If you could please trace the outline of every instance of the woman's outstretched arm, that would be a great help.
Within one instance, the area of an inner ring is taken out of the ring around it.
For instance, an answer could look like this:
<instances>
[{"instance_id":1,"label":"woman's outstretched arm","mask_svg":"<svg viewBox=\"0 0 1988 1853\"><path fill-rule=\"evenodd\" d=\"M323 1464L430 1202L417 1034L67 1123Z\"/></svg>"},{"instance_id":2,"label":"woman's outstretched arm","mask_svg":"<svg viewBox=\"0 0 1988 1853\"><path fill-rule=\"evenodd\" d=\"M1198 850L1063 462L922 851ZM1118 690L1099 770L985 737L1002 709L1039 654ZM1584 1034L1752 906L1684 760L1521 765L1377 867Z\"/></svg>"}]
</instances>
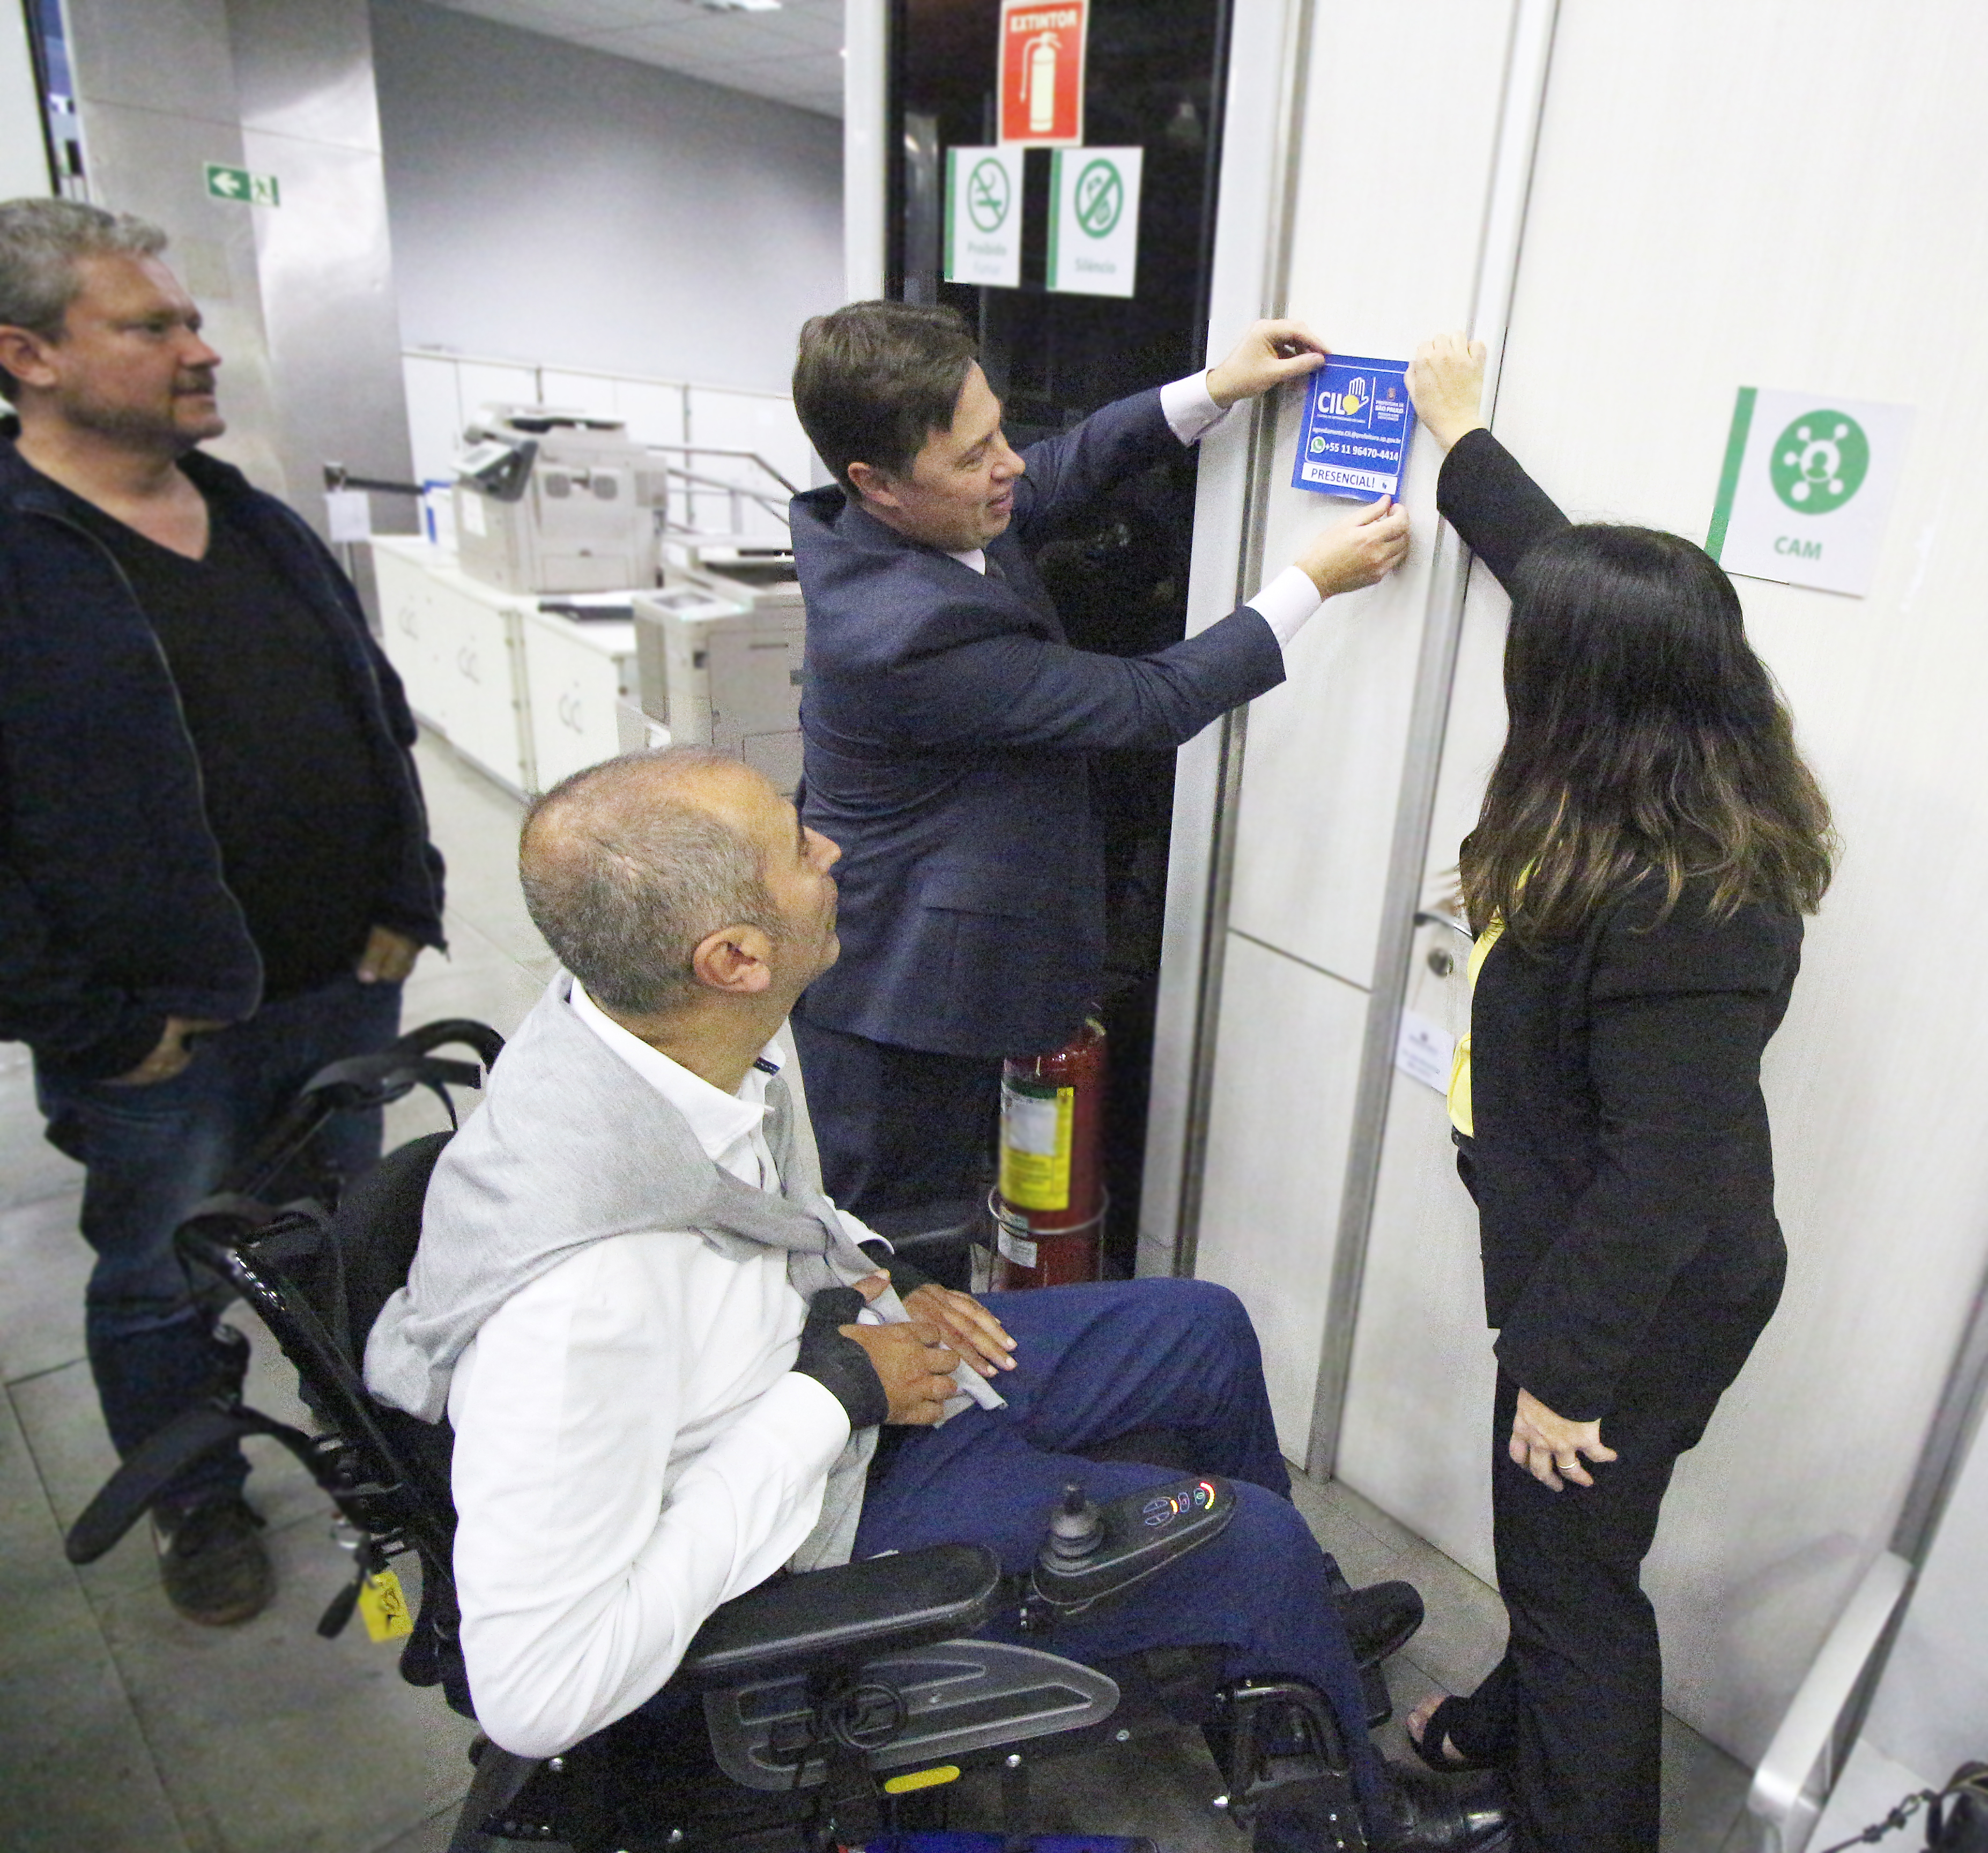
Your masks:
<instances>
[{"instance_id":1,"label":"woman's outstretched arm","mask_svg":"<svg viewBox=\"0 0 1988 1853\"><path fill-rule=\"evenodd\" d=\"M1408 374L1408 388L1419 419L1447 452L1438 485L1438 508L1509 591L1515 570L1531 548L1569 526L1567 519L1485 427L1480 412L1485 350L1483 343L1469 343L1461 334L1446 334L1421 346Z\"/></svg>"}]
</instances>

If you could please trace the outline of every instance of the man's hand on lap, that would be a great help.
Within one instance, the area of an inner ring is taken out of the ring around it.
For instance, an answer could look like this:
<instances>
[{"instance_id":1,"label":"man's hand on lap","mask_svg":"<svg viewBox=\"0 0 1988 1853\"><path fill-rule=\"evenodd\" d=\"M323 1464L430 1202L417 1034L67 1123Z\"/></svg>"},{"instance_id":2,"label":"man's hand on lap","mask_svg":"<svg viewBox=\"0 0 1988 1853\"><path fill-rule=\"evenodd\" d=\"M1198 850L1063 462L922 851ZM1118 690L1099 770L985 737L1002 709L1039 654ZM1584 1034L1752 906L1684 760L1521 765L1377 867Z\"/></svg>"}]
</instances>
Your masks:
<instances>
[{"instance_id":1,"label":"man's hand on lap","mask_svg":"<svg viewBox=\"0 0 1988 1853\"><path fill-rule=\"evenodd\" d=\"M984 1376L992 1377L998 1370L1013 1370L1015 1342L992 1314L970 1295L928 1283L904 1297L903 1304L913 1317L931 1322L971 1366Z\"/></svg>"},{"instance_id":2,"label":"man's hand on lap","mask_svg":"<svg viewBox=\"0 0 1988 1853\"><path fill-rule=\"evenodd\" d=\"M842 1335L863 1347L882 1385L888 1403L888 1422L913 1425L935 1425L947 1401L958 1392L951 1375L958 1361L958 1355L944 1343L940 1328L929 1320L915 1318L908 1322L882 1325L845 1324L838 1328Z\"/></svg>"}]
</instances>

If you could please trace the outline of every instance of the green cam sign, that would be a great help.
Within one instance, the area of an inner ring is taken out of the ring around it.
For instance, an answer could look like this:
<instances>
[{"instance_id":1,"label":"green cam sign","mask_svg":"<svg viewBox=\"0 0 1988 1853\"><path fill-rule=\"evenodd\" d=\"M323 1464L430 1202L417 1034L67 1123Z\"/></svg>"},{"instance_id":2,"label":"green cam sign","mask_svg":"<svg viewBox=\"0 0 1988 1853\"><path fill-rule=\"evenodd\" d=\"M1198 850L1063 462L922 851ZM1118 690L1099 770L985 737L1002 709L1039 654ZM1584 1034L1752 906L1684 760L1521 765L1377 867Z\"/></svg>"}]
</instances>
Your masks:
<instances>
[{"instance_id":1,"label":"green cam sign","mask_svg":"<svg viewBox=\"0 0 1988 1853\"><path fill-rule=\"evenodd\" d=\"M1750 387L1739 391L1706 549L1732 573L1858 596L1866 595L1875 577L1888 513L1912 428L1911 407Z\"/></svg>"}]
</instances>

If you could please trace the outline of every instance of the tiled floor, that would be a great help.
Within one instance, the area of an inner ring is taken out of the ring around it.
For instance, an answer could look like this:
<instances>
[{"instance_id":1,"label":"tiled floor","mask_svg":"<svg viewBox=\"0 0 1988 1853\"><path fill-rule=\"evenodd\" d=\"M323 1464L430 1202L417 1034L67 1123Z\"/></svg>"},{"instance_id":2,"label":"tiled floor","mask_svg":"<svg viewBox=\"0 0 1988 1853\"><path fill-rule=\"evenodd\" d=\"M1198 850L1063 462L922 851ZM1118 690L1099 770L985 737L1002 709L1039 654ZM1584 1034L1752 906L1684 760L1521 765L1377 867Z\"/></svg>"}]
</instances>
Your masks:
<instances>
[{"instance_id":1,"label":"tiled floor","mask_svg":"<svg viewBox=\"0 0 1988 1853\"><path fill-rule=\"evenodd\" d=\"M178 1621L160 1595L142 1530L100 1563L79 1572L63 1560L60 1536L113 1466L83 1356L80 1306L86 1253L73 1233L80 1174L42 1141L24 1052L8 1046L0 1061L0 1851L18 1853L441 1853L467 1775L468 1727L430 1693L401 1684L390 1648L371 1647L356 1625L335 1642L318 1638L315 1623L347 1572L329 1533L326 1503L293 1462L275 1449L259 1459L251 1492L269 1522L282 1591L272 1611L241 1630L205 1631ZM424 958L407 987L407 1022L468 1014L511 1031L549 976L549 959L522 908L512 867L517 805L441 748L424 743L421 756L437 837L450 859L450 959ZM1433 1689L1467 1689L1497 1659L1504 1625L1496 1594L1346 1488L1299 1482L1297 1500L1354 1583L1406 1576L1424 1592L1428 1621L1389 1671L1398 1718ZM1140 1751L1050 1767L1036 1787L1042 1828L1149 1833L1167 1853L1240 1853L1241 1836L1207 1804L1219 1785L1198 1736L1183 1733L1168 1756ZM1667 1732L1664 1853L1741 1853L1752 1845L1743 1804L1747 1772L1682 1726ZM273 1347L262 1341L249 1391L258 1407L302 1419ZM441 1123L424 1097L393 1110L391 1143ZM968 1792L955 1819L992 1804L992 1796ZM1391 1754L1404 1755L1398 1720L1382 1734Z\"/></svg>"}]
</instances>

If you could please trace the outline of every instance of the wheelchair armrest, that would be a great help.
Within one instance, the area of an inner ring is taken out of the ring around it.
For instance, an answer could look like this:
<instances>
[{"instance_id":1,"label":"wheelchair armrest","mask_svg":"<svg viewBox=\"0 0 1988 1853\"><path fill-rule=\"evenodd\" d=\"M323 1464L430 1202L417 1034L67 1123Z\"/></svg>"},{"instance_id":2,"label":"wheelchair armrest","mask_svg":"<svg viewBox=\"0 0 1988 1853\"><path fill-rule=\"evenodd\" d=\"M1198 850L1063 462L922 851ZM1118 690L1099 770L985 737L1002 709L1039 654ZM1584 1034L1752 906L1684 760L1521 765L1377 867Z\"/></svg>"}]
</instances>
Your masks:
<instances>
[{"instance_id":1,"label":"wheelchair armrest","mask_svg":"<svg viewBox=\"0 0 1988 1853\"><path fill-rule=\"evenodd\" d=\"M114 1546L149 1508L160 1493L181 1471L206 1453L257 1434L279 1440L309 1466L314 1466L309 1436L245 1408L225 1408L216 1403L188 1409L137 1448L93 1499L66 1536L64 1552L69 1563L79 1565L95 1561Z\"/></svg>"},{"instance_id":2,"label":"wheelchair armrest","mask_svg":"<svg viewBox=\"0 0 1988 1853\"><path fill-rule=\"evenodd\" d=\"M944 1544L796 1575L759 1588L723 1605L708 1618L692 1641L670 1686L672 1690L709 1690L838 1664L854 1664L877 1655L912 1648L972 1631L992 1611L1002 1575L993 1551L978 1545Z\"/></svg>"}]
</instances>

